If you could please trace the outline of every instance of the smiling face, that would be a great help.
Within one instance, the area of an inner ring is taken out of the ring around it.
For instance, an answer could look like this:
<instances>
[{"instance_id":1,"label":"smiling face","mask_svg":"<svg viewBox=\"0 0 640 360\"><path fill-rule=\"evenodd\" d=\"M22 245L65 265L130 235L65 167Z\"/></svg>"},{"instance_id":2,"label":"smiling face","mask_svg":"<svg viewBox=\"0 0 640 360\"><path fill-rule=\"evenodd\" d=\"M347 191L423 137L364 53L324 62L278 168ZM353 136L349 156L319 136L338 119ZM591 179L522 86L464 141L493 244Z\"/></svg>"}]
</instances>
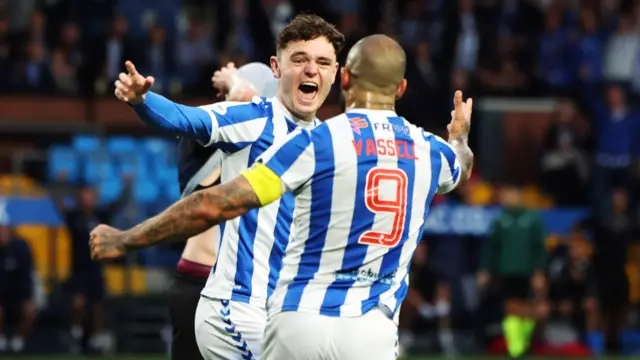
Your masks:
<instances>
[{"instance_id":1,"label":"smiling face","mask_svg":"<svg viewBox=\"0 0 640 360\"><path fill-rule=\"evenodd\" d=\"M276 78L280 79L279 84L278 95L283 104L291 113L300 118L306 119L313 117L328 95L336 76L338 67L335 50L331 42L325 36L306 41L302 40L290 42L277 56L271 58L271 66Z\"/></svg>"},{"instance_id":2,"label":"smiling face","mask_svg":"<svg viewBox=\"0 0 640 360\"><path fill-rule=\"evenodd\" d=\"M332 25L319 16L305 14L296 16L278 35L276 41L277 55L270 58L270 63L274 76L279 79L278 92L278 98L283 104L294 116L308 121L312 120L316 112L325 100L336 77L338 65L336 57L344 46L344 36Z\"/></svg>"}]
</instances>

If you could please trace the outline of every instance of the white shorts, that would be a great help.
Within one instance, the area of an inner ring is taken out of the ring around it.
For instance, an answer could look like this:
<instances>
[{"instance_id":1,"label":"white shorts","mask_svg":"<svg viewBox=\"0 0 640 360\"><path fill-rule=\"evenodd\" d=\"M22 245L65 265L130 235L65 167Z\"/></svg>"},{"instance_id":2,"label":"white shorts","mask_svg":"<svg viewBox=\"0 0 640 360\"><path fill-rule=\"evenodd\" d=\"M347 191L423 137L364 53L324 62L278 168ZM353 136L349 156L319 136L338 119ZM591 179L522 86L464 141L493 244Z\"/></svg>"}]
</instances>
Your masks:
<instances>
[{"instance_id":1,"label":"white shorts","mask_svg":"<svg viewBox=\"0 0 640 360\"><path fill-rule=\"evenodd\" d=\"M235 301L212 299L201 297L198 304L195 317L195 331L197 343L201 354L205 360L256 360L260 359L267 315L266 310L257 306Z\"/></svg>"},{"instance_id":2,"label":"white shorts","mask_svg":"<svg viewBox=\"0 0 640 360\"><path fill-rule=\"evenodd\" d=\"M284 312L274 315L267 324L263 355L263 360L281 360L285 359L306 360L394 360L397 356L397 325L379 309L374 309L359 317L334 317L296 312Z\"/></svg>"}]
</instances>

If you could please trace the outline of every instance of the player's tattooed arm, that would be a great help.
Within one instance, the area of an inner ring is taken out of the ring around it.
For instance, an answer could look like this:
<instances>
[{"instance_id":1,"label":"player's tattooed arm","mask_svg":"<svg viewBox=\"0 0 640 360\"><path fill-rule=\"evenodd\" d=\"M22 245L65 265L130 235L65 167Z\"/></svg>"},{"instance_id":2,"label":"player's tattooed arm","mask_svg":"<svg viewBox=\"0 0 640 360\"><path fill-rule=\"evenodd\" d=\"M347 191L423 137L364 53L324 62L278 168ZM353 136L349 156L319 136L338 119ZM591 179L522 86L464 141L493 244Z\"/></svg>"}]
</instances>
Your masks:
<instances>
[{"instance_id":1,"label":"player's tattooed arm","mask_svg":"<svg viewBox=\"0 0 640 360\"><path fill-rule=\"evenodd\" d=\"M454 95L454 109L452 112L452 118L451 122L447 127L449 134L448 141L456 154L461 167L462 176L459 185L467 181L471 176L474 160L474 155L468 144L468 140L471 126L471 118L473 102L470 97L467 101L463 101L463 95L461 91L456 91Z\"/></svg>"},{"instance_id":2,"label":"player's tattooed arm","mask_svg":"<svg viewBox=\"0 0 640 360\"><path fill-rule=\"evenodd\" d=\"M461 178L460 184L467 181L471 176L474 160L474 155L472 151L468 145L468 131L465 136L461 134L456 136L450 136L448 141L451 146L456 154L461 168Z\"/></svg>"},{"instance_id":3,"label":"player's tattooed arm","mask_svg":"<svg viewBox=\"0 0 640 360\"><path fill-rule=\"evenodd\" d=\"M151 218L131 229L124 232L123 237L124 245L127 250L133 250L145 248L159 244L175 241L181 241L201 233L212 227L225 221L242 215L250 210L261 206L260 201L254 190L244 176L240 176L230 182L196 192L182 199L157 216Z\"/></svg>"}]
</instances>

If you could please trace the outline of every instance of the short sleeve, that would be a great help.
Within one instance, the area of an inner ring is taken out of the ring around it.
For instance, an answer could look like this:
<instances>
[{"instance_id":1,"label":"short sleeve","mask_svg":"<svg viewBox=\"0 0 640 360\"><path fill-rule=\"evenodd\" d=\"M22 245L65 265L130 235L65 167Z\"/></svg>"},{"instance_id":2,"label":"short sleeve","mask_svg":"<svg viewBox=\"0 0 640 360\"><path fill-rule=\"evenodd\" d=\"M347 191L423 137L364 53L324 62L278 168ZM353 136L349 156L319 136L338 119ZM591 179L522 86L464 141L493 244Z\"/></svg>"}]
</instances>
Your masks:
<instances>
[{"instance_id":1,"label":"short sleeve","mask_svg":"<svg viewBox=\"0 0 640 360\"><path fill-rule=\"evenodd\" d=\"M211 120L211 127L210 138L208 142L203 144L205 146L215 146L226 152L234 152L242 149L256 141L262 133L269 118L267 113L263 106L262 99L257 96L250 102L233 102L227 101L201 106L200 109L206 110Z\"/></svg>"},{"instance_id":2,"label":"short sleeve","mask_svg":"<svg viewBox=\"0 0 640 360\"><path fill-rule=\"evenodd\" d=\"M315 154L313 144L311 140L311 132L302 128L297 128L281 141L276 143L266 151L263 154L258 160L263 163L281 178L284 192L295 191L312 178L315 168Z\"/></svg>"},{"instance_id":3,"label":"short sleeve","mask_svg":"<svg viewBox=\"0 0 640 360\"><path fill-rule=\"evenodd\" d=\"M457 155L451 146L443 139L436 136L436 143L439 148L441 159L441 164L440 173L438 179L438 194L445 194L455 189L459 183L461 176L461 167Z\"/></svg>"}]
</instances>

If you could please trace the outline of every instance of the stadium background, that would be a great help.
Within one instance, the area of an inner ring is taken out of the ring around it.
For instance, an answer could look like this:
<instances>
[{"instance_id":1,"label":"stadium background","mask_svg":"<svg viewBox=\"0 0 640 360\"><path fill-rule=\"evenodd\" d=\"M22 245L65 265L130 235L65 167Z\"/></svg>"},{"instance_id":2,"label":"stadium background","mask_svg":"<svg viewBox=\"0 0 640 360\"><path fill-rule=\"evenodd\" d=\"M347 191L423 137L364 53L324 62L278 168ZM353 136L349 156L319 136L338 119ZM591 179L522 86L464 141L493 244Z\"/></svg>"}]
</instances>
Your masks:
<instances>
[{"instance_id":1,"label":"stadium background","mask_svg":"<svg viewBox=\"0 0 640 360\"><path fill-rule=\"evenodd\" d=\"M297 11L311 11L334 22L346 34L349 46L366 34L382 32L396 37L407 50L409 90L398 106L399 113L430 131L442 134L449 117L452 90L461 89L475 101L471 144L478 157L473 180L451 196L437 199L425 231L431 282L446 283L450 289L452 323L459 353L479 355L492 350L491 338L500 336L499 321L478 322L477 313L489 311L499 320L499 310L482 308L475 282L480 250L499 209L496 196L502 183L520 186L526 206L539 212L544 222L549 264L566 256L562 249L579 244L585 263L599 255L588 220L608 215L613 192L628 199L630 221L637 225L640 145L630 139L640 133L640 120L636 112L640 97L640 1L500 0L329 0L325 1L247 0L0 0L0 222L11 227L30 247L40 291L35 292L39 311L24 352L49 356L70 352L67 340L72 313L67 283L73 278L74 244L64 216L77 207L77 189L96 189L99 209L110 211L111 224L126 228L166 207L177 199L175 140L153 132L112 96L112 83L126 58L134 61L142 74L156 76L155 90L176 101L197 105L217 101L209 81L213 70L228 62L266 61L273 50L274 36ZM102 268L106 287L104 331L110 340L107 352L149 354L166 352L167 319L163 296L169 271L179 257L179 247L149 249ZM613 246L629 248L623 265L629 288L628 306L617 352L629 354L640 350L638 312L640 300L640 238L636 233L628 239L604 239ZM538 334L541 344L550 343L560 334L576 334L578 344L584 339L580 327L551 312L546 327L557 332ZM437 328L427 320L419 332L419 351L437 353ZM341 112L337 83L318 117L324 119ZM619 110L611 108L616 99L624 101Z\"/></svg>"}]
</instances>

